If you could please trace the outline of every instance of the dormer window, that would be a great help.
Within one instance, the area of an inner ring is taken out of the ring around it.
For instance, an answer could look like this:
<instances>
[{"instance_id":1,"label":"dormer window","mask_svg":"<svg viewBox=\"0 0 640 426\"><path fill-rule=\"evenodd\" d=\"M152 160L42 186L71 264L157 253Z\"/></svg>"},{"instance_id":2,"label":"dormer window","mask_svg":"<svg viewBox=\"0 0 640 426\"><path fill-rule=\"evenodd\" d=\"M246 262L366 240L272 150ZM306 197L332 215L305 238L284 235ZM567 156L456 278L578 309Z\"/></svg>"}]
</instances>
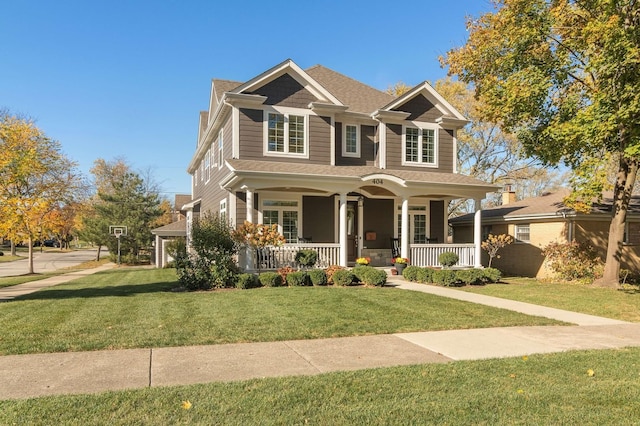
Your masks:
<instances>
[{"instance_id":1,"label":"dormer window","mask_svg":"<svg viewBox=\"0 0 640 426\"><path fill-rule=\"evenodd\" d=\"M359 126L350 124L346 124L343 129L343 134L342 155L345 157L360 157L360 143Z\"/></svg>"},{"instance_id":2,"label":"dormer window","mask_svg":"<svg viewBox=\"0 0 640 426\"><path fill-rule=\"evenodd\" d=\"M308 156L307 143L308 139L307 134L307 117L304 115L299 115L287 112L279 112L265 111L265 155L299 156L304 157Z\"/></svg>"},{"instance_id":3,"label":"dormer window","mask_svg":"<svg viewBox=\"0 0 640 426\"><path fill-rule=\"evenodd\" d=\"M403 130L403 165L414 165L434 167L437 166L437 133L436 129L430 128L419 128L406 126Z\"/></svg>"}]
</instances>

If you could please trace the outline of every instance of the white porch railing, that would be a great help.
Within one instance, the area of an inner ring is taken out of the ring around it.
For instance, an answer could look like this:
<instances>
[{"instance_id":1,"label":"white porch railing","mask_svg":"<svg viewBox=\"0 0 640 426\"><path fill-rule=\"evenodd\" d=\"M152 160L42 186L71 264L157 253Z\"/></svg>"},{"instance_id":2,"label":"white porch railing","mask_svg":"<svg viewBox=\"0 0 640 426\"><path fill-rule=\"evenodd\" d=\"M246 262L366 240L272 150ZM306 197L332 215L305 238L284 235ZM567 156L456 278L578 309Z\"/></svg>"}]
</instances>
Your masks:
<instances>
[{"instance_id":1,"label":"white porch railing","mask_svg":"<svg viewBox=\"0 0 640 426\"><path fill-rule=\"evenodd\" d=\"M410 248L410 261L412 265L425 267L426 266L440 266L438 259L439 255L444 252L454 252L459 256L459 260L456 266L475 266L475 248L474 244L412 244Z\"/></svg>"},{"instance_id":2,"label":"white porch railing","mask_svg":"<svg viewBox=\"0 0 640 426\"><path fill-rule=\"evenodd\" d=\"M318 260L315 266L321 268L326 268L331 265L335 265L339 264L340 245L335 243L291 243L278 247L270 246L262 249L258 249L254 261L254 270L257 270L259 264L261 270L272 270L287 266L296 267L298 266L295 261L295 256L297 252L303 249L314 250L318 252Z\"/></svg>"}]
</instances>

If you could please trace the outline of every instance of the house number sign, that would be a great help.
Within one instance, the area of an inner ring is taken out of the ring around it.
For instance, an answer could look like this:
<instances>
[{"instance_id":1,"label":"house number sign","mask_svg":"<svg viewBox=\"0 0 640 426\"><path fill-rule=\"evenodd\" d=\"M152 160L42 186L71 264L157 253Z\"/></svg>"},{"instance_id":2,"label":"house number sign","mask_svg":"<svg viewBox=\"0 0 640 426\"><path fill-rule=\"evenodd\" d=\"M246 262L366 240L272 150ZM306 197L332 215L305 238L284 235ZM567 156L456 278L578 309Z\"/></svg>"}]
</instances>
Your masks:
<instances>
[{"instance_id":1,"label":"house number sign","mask_svg":"<svg viewBox=\"0 0 640 426\"><path fill-rule=\"evenodd\" d=\"M382 185L384 183L383 179L373 179L372 182L373 184L377 184Z\"/></svg>"}]
</instances>

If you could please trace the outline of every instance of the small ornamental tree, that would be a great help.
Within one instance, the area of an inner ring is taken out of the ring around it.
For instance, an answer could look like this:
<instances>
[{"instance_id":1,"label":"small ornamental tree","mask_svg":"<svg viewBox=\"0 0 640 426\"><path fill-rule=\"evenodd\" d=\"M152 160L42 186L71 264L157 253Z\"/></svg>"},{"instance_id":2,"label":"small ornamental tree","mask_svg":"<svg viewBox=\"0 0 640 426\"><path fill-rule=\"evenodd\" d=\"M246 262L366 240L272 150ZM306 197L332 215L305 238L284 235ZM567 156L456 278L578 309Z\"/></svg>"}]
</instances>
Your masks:
<instances>
[{"instance_id":1,"label":"small ornamental tree","mask_svg":"<svg viewBox=\"0 0 640 426\"><path fill-rule=\"evenodd\" d=\"M251 248L253 252L254 252L267 246L282 246L286 241L283 235L279 233L278 228L276 224L269 225L257 224L247 221L245 221L240 227L232 232L233 239L240 244ZM261 268L260 262L257 262L258 270L259 272Z\"/></svg>"},{"instance_id":2,"label":"small ornamental tree","mask_svg":"<svg viewBox=\"0 0 640 426\"><path fill-rule=\"evenodd\" d=\"M510 244L514 242L514 238L510 235L504 234L497 235L489 234L487 240L481 243L481 246L483 250L487 251L489 258L488 267L491 268L493 258L499 258L501 257L497 254L499 250Z\"/></svg>"}]
</instances>

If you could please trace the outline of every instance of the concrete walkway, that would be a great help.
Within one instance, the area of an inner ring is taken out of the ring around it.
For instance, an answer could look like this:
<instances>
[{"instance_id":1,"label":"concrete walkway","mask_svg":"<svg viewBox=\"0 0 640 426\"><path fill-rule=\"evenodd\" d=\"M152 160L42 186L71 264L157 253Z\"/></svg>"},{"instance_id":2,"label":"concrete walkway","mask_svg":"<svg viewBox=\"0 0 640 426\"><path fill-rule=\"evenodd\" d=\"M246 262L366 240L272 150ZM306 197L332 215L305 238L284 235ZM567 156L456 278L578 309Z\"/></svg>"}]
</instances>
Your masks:
<instances>
[{"instance_id":1,"label":"concrete walkway","mask_svg":"<svg viewBox=\"0 0 640 426\"><path fill-rule=\"evenodd\" d=\"M556 319L578 325L562 326L515 327L425 332L310 340L182 347L0 356L0 399L24 398L48 395L88 393L127 389L297 375L312 375L330 372L405 365L516 356L584 349L604 349L640 346L640 324L629 323L464 292L452 289L409 283L391 276L388 283L404 290L420 291Z\"/></svg>"}]
</instances>

